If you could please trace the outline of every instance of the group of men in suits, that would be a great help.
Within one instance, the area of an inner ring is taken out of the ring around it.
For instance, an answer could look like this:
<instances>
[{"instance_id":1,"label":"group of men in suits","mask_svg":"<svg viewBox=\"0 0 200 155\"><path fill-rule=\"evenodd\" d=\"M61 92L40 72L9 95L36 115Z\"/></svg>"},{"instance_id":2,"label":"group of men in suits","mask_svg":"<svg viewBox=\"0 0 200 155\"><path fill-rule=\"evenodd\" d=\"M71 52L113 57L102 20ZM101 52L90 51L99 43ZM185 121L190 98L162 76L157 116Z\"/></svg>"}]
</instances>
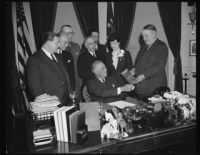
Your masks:
<instances>
[{"instance_id":1,"label":"group of men in suits","mask_svg":"<svg viewBox=\"0 0 200 155\"><path fill-rule=\"evenodd\" d=\"M60 30L59 34L49 32L45 34L43 44L40 50L28 59L27 66L27 72L28 86L33 97L46 93L50 95L56 95L60 100L62 104L68 104L70 94L74 91L78 99L81 100L81 86L86 85L91 96L92 100L98 100L104 102L108 102L116 100L124 99L125 95L125 92L129 92L135 90L139 97L146 97L151 95L154 89L160 86L166 86L166 79L165 68L168 50L165 44L157 38L157 32L155 26L151 25L144 26L142 33L146 48L141 48L135 62L135 73L132 75L136 77L134 82L135 86L131 84L122 84L113 77L109 77L107 74L107 69L105 65L106 57L108 53L104 45L99 44L99 32L94 30L90 32L89 36L85 38L84 42L81 49L77 43L72 42L73 31L71 25L63 25Z\"/></svg>"}]
</instances>

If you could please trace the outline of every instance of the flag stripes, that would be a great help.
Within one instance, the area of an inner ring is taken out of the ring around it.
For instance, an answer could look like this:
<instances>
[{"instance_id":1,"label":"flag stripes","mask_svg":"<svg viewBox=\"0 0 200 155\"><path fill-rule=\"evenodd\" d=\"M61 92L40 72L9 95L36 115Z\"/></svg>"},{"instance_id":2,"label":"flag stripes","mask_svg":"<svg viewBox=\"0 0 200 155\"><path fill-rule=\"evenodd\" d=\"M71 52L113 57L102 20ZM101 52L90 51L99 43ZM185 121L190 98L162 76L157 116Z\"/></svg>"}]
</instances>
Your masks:
<instances>
[{"instance_id":1,"label":"flag stripes","mask_svg":"<svg viewBox=\"0 0 200 155\"><path fill-rule=\"evenodd\" d=\"M26 92L26 88L25 73L26 63L29 57L30 56L34 53L36 48L35 47L33 36L33 31L31 34L32 28L32 26L30 29L30 25L32 25L29 3L25 2L12 2L13 8L12 6L13 16L13 26L14 32L15 46L15 50L16 64L18 71L18 78L20 85L21 86L19 86L24 99L26 105L20 105L20 107L21 111L30 110L29 107L30 107L28 101Z\"/></svg>"},{"instance_id":2,"label":"flag stripes","mask_svg":"<svg viewBox=\"0 0 200 155\"><path fill-rule=\"evenodd\" d=\"M107 38L113 33L115 32L115 24L114 13L113 4L112 6L113 2L108 2L107 5Z\"/></svg>"}]
</instances>

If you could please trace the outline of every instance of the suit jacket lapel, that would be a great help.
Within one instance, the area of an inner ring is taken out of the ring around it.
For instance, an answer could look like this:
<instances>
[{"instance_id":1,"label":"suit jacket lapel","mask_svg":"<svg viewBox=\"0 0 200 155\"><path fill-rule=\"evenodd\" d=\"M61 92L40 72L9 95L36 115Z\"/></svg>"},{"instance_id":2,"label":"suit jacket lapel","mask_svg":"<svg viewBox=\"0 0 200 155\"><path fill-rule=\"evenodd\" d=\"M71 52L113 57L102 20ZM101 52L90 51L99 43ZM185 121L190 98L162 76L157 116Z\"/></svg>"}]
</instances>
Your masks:
<instances>
[{"instance_id":1,"label":"suit jacket lapel","mask_svg":"<svg viewBox=\"0 0 200 155\"><path fill-rule=\"evenodd\" d=\"M40 59L42 59L41 63L42 62L44 62L44 65L48 66L52 66L47 68L51 69L54 73L55 71L55 75L57 75L59 79L61 79L60 74L60 72L58 72L58 68L57 68L60 62L58 59L59 62L57 63L56 63L49 58L42 50L38 51L40 52Z\"/></svg>"}]
</instances>

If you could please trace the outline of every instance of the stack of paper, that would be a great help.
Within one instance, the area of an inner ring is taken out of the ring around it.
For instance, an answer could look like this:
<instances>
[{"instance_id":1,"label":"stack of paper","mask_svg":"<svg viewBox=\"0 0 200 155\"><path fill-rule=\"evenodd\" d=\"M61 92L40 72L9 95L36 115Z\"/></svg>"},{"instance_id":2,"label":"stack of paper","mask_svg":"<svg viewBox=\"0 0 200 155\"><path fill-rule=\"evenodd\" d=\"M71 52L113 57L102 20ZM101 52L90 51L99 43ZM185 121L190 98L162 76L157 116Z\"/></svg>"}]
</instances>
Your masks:
<instances>
[{"instance_id":1,"label":"stack of paper","mask_svg":"<svg viewBox=\"0 0 200 155\"><path fill-rule=\"evenodd\" d=\"M134 103L132 103L120 100L121 101L117 101L109 103L108 102L109 105L118 107L120 109L124 109L126 107L134 107L137 105Z\"/></svg>"},{"instance_id":2,"label":"stack of paper","mask_svg":"<svg viewBox=\"0 0 200 155\"><path fill-rule=\"evenodd\" d=\"M60 103L59 99L55 96L51 96L47 94L42 94L44 95L41 95L37 97L36 98L34 101L35 102L30 102L32 108L32 112L36 114L41 113L52 111L56 110L57 109L59 108L57 107Z\"/></svg>"},{"instance_id":3,"label":"stack of paper","mask_svg":"<svg viewBox=\"0 0 200 155\"><path fill-rule=\"evenodd\" d=\"M33 140L35 145L37 146L47 144L52 142L53 138L53 137L49 129L40 129L38 130L37 130L33 132Z\"/></svg>"},{"instance_id":4,"label":"stack of paper","mask_svg":"<svg viewBox=\"0 0 200 155\"><path fill-rule=\"evenodd\" d=\"M149 97L148 100L152 102L150 103L159 103L167 101L161 97L156 97L152 96L154 97Z\"/></svg>"}]
</instances>

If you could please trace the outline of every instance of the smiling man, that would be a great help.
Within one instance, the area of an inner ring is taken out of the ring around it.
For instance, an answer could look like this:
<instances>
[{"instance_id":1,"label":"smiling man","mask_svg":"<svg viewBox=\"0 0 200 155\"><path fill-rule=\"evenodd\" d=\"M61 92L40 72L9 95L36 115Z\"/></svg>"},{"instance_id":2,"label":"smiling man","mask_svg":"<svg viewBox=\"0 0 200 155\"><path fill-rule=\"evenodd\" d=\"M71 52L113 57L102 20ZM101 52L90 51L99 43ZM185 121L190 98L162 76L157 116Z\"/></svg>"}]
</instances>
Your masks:
<instances>
[{"instance_id":1,"label":"smiling man","mask_svg":"<svg viewBox=\"0 0 200 155\"><path fill-rule=\"evenodd\" d=\"M150 96L153 95L154 90L159 87L166 86L167 86L167 79L165 69L167 61L168 55L168 48L165 43L157 38L157 30L155 26L150 24L145 26L144 27L142 33L143 39L145 43L145 44L139 51L135 61L135 71L136 81L135 79L136 89L135 89L137 96L141 99L145 99Z\"/></svg>"},{"instance_id":2,"label":"smiling man","mask_svg":"<svg viewBox=\"0 0 200 155\"><path fill-rule=\"evenodd\" d=\"M99 60L97 60L93 62L92 67L92 71L95 76L95 77L87 82L87 86L88 92L92 101L98 101L106 103L119 100L124 100L126 99L126 95L125 92L129 92L133 90L134 90L135 87L131 84L126 84L124 85L111 76L107 76L107 69L103 62Z\"/></svg>"}]
</instances>

